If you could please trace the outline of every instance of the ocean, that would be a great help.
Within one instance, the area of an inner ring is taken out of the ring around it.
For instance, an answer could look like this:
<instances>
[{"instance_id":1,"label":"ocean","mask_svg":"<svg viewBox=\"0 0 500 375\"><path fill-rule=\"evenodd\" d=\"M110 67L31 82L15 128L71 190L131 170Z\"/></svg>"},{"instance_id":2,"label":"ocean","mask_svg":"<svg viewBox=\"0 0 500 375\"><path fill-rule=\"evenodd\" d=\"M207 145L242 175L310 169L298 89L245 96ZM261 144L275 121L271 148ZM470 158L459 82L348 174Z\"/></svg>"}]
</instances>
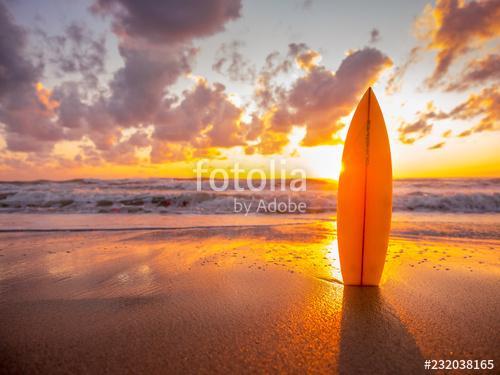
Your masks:
<instances>
[{"instance_id":1,"label":"ocean","mask_svg":"<svg viewBox=\"0 0 500 375\"><path fill-rule=\"evenodd\" d=\"M191 179L154 178L156 179L116 179L112 180L84 179L61 181L0 182L0 213L80 213L148 214L234 214L234 200L247 203L282 201L305 202L305 213L335 213L337 183L326 180L308 180L306 191L297 192L291 191L286 183L283 192L278 182L275 192L268 187L260 192L252 191L243 186L243 191L236 190L231 184L224 192L213 191L210 187L208 181L203 181L200 192L197 188L197 180ZM394 181L393 210L397 212L485 213L500 213L500 178L491 179L411 179Z\"/></svg>"},{"instance_id":2,"label":"ocean","mask_svg":"<svg viewBox=\"0 0 500 375\"><path fill-rule=\"evenodd\" d=\"M269 188L256 192L249 190L247 186L241 191L230 185L226 191L219 192L211 190L208 181L203 181L199 192L196 179L155 178L151 179L116 179L112 180L84 179L61 181L0 182L0 232L25 231L69 231L172 230L182 228L204 228L291 225L316 221L336 221L336 182L325 180L308 180L306 191L282 191L278 181L275 191ZM411 179L394 181L392 236L419 238L434 237L473 239L498 239L500 231L500 178L490 179ZM305 213L257 211L258 204L269 204L273 202L305 202ZM241 212L235 213L235 200L252 208L248 214ZM289 187L286 180L284 187Z\"/></svg>"}]
</instances>

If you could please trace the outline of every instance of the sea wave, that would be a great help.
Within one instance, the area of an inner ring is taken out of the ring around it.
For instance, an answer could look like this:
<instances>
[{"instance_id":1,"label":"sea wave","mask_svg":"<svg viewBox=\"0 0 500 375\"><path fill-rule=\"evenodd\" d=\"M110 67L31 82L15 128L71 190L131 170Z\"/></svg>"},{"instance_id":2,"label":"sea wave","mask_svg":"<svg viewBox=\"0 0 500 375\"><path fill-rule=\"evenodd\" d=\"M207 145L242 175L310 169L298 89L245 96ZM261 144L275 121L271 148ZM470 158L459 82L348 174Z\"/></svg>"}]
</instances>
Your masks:
<instances>
[{"instance_id":1,"label":"sea wave","mask_svg":"<svg viewBox=\"0 0 500 375\"><path fill-rule=\"evenodd\" d=\"M267 206L274 202L284 202L305 203L307 213L336 212L336 182L322 180L307 180L307 191L295 192L286 189L286 181L283 187L277 182L275 191L268 186L263 190L258 192L250 191L246 185L241 192L231 183L225 192L212 191L208 181L202 181L200 192L195 179L127 179L113 180L83 179L63 181L0 182L0 213L124 213L229 214L234 213L234 202L245 203L254 213L260 202ZM417 179L413 180L395 180L394 186L393 210L398 211L468 213L500 213L500 179ZM258 213L269 213L269 211L258 211Z\"/></svg>"}]
</instances>

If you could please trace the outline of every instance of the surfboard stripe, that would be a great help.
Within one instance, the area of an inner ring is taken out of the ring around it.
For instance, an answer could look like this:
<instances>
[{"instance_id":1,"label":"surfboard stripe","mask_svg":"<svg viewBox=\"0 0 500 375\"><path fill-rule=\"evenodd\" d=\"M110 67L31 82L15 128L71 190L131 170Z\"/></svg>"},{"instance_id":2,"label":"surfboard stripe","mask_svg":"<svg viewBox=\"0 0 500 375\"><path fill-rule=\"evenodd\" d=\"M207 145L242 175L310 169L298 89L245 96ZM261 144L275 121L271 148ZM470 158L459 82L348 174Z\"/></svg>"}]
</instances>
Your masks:
<instances>
[{"instance_id":1,"label":"surfboard stripe","mask_svg":"<svg viewBox=\"0 0 500 375\"><path fill-rule=\"evenodd\" d=\"M363 285L364 258L365 251L366 223L366 217L367 195L367 176L369 156L370 122L370 115L371 93L371 88L368 88L368 105L367 114L366 135L365 160L364 183L364 194L363 198L364 202L363 211L363 228L362 232L363 234L362 238L361 253L361 270L360 275L361 285Z\"/></svg>"}]
</instances>

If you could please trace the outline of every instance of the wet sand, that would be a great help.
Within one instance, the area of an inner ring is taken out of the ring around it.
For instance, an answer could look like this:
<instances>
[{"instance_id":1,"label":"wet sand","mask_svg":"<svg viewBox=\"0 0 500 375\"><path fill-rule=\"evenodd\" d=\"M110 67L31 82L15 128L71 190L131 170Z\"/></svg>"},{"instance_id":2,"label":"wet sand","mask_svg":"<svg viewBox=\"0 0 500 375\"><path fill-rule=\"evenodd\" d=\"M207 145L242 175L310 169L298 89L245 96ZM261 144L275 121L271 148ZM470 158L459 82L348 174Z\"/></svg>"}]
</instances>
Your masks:
<instances>
[{"instance_id":1,"label":"wet sand","mask_svg":"<svg viewBox=\"0 0 500 375\"><path fill-rule=\"evenodd\" d=\"M500 264L499 241L426 237L412 238L392 237L382 284L379 288L344 287L340 282L334 223L320 220L316 222L266 226L99 232L60 232L0 233L0 364L2 373L182 373L234 372L395 373L424 373L424 359L494 359L497 370L500 363L498 344L500 340Z\"/></svg>"}]
</instances>

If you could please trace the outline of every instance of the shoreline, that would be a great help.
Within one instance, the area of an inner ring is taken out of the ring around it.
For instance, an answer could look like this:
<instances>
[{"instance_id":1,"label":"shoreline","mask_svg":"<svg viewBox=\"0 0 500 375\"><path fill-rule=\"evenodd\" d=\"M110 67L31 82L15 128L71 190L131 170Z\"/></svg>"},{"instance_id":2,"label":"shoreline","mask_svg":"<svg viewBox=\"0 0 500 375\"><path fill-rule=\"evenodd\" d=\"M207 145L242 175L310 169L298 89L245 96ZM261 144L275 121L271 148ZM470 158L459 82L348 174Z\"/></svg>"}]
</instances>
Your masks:
<instances>
[{"instance_id":1,"label":"shoreline","mask_svg":"<svg viewBox=\"0 0 500 375\"><path fill-rule=\"evenodd\" d=\"M270 227L288 225L302 225L310 223L336 223L336 213L283 215L251 215L247 216L222 214L71 214L50 214L46 213L38 214L27 213L13 214L0 214L0 233L15 233L100 232L141 231L145 230L154 231L173 231L182 229L205 230L222 228L257 227ZM434 238L488 240L493 240L498 238L497 232L500 227L500 214L489 214L485 213L475 214L459 214L427 212L397 212L393 214L391 228L391 237L418 239L426 237ZM334 225L333 232L337 231Z\"/></svg>"}]
</instances>

